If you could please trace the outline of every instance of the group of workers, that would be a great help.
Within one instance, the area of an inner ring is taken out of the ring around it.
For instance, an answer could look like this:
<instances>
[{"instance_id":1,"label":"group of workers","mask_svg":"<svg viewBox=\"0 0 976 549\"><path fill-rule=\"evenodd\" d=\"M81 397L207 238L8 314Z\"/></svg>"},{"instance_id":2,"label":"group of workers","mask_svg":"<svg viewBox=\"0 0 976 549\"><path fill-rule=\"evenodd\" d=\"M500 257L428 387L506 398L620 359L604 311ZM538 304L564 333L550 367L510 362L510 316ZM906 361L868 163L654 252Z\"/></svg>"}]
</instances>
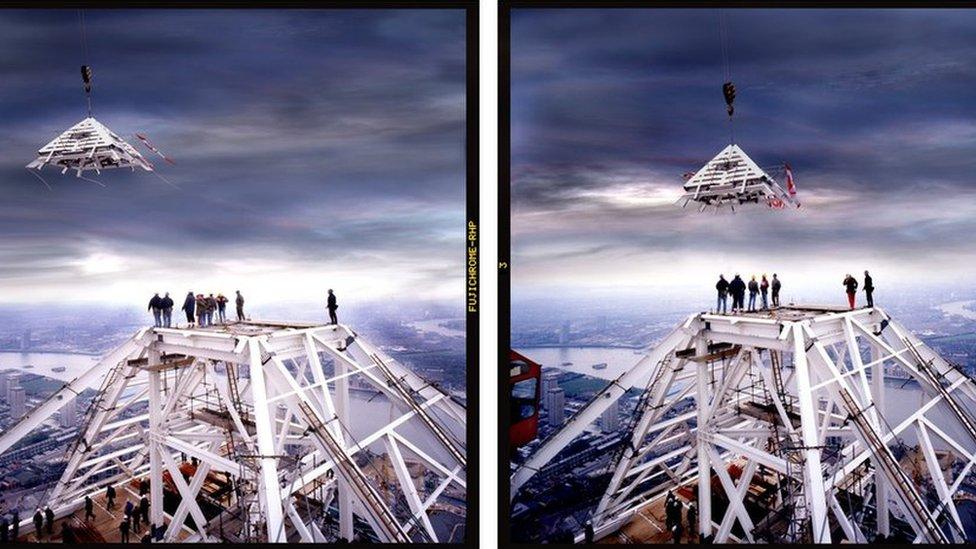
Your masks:
<instances>
[{"instance_id":1,"label":"group of workers","mask_svg":"<svg viewBox=\"0 0 976 549\"><path fill-rule=\"evenodd\" d=\"M726 280L724 276L720 274L716 287L718 297L717 302L716 313L726 314L729 294L732 298L732 313L747 311L752 312L756 311L757 294L761 296L761 310L767 310L769 306L769 294L772 290L772 306L777 307L781 304L779 299L781 287L781 282L775 272L770 282L764 273L761 277L761 282L757 282L755 274L747 285L737 273L731 282ZM747 288L749 292L748 309L743 305Z\"/></svg>"},{"instance_id":2,"label":"group of workers","mask_svg":"<svg viewBox=\"0 0 976 549\"><path fill-rule=\"evenodd\" d=\"M201 294L194 295L192 291L188 291L181 310L185 313L188 325L202 327L214 324L215 314L217 322L222 324L226 322L226 305L230 300L219 292L216 296L212 293L208 296ZM150 300L147 310L152 312L154 319L154 327L172 328L172 314L174 306L174 302L167 291L162 298L157 292ZM244 321L244 298L239 290L236 293L235 303L238 321Z\"/></svg>"},{"instance_id":3,"label":"group of workers","mask_svg":"<svg viewBox=\"0 0 976 549\"><path fill-rule=\"evenodd\" d=\"M665 523L666 529L675 544L680 544L685 530L682 519L682 511L684 506L673 492L669 491L665 500ZM692 542L697 541L694 533L698 531L698 511L695 501L691 501L687 506L686 516L687 528L687 532Z\"/></svg>"},{"instance_id":4,"label":"group of workers","mask_svg":"<svg viewBox=\"0 0 976 549\"><path fill-rule=\"evenodd\" d=\"M227 322L226 306L230 299L219 293L207 296L189 291L185 298L182 310L185 314L189 327L206 327L214 324L216 315L216 323L223 324ZM149 301L148 310L153 313L155 327L171 328L174 302L167 291L162 298L157 292ZM332 289L328 289L327 304L326 304L331 324L338 324L336 311L338 307L337 299ZM238 289L235 300L237 321L245 321L244 306L244 298Z\"/></svg>"},{"instance_id":5,"label":"group of workers","mask_svg":"<svg viewBox=\"0 0 976 549\"><path fill-rule=\"evenodd\" d=\"M769 298L771 293L771 303L773 307L779 307L782 284L775 272L770 281L765 274L761 275L761 280L758 282L755 274L747 284L738 274L735 275L732 281L727 281L721 273L715 287L717 291L717 300L716 313L727 314L728 296L732 297L731 313L751 312L768 310L770 306ZM858 287L858 280L848 273L842 282L845 287L849 305L852 310L856 307L856 294ZM863 289L865 293L868 307L873 307L873 293L874 289L873 280L868 271L865 269ZM745 305L745 296L747 289L749 294L748 306ZM761 299L757 310L757 297Z\"/></svg>"}]
</instances>

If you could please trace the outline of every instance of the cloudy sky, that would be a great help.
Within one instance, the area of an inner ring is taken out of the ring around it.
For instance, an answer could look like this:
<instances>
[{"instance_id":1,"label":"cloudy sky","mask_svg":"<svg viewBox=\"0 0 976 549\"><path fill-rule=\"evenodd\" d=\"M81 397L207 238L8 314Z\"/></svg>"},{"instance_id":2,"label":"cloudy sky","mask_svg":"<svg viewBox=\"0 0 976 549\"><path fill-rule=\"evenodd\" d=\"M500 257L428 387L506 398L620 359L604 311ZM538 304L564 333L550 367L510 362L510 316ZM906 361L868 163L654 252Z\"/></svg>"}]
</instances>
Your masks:
<instances>
[{"instance_id":1,"label":"cloudy sky","mask_svg":"<svg viewBox=\"0 0 976 549\"><path fill-rule=\"evenodd\" d=\"M844 273L871 269L880 285L969 281L976 255L976 12L943 10L731 10L727 11L732 77L738 91L735 119L736 142L761 166L791 163L803 205L800 210L772 211L765 208L734 214L700 213L675 206L685 172L697 170L729 143L729 130L721 91L724 69L718 10L606 10L516 10L512 19L512 224L513 296L538 295L558 289L710 287L719 272L780 273L793 287L838 289Z\"/></svg>"},{"instance_id":2,"label":"cloudy sky","mask_svg":"<svg viewBox=\"0 0 976 549\"><path fill-rule=\"evenodd\" d=\"M41 172L54 189L50 192L24 169L42 145L86 116L79 66L85 63L77 11L35 11L0 12L0 282L0 303L62 301L143 302L157 289L183 295L188 289L230 292L239 288L254 302L321 299L329 286L348 299L421 298L463 300L465 71L464 14L461 10L211 11L87 11L88 56L94 72L94 116L135 145L132 133L142 132L177 163L173 167L142 150L177 190L147 172L108 171L97 177L107 188L50 170Z\"/></svg>"}]
</instances>

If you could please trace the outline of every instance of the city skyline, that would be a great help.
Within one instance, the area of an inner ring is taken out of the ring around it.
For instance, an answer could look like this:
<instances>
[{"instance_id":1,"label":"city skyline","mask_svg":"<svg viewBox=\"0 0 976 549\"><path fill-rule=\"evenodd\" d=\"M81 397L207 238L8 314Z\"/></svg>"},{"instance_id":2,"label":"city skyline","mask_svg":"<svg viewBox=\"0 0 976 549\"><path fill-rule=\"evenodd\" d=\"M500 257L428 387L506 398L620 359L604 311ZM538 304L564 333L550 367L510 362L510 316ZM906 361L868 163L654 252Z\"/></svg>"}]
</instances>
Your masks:
<instances>
[{"instance_id":1,"label":"city skyline","mask_svg":"<svg viewBox=\"0 0 976 549\"><path fill-rule=\"evenodd\" d=\"M676 205L685 173L697 170L729 143L729 125L721 92L724 73L719 10L568 10L518 9L512 15L512 299L598 290L620 295L645 286L647 293L713 287L718 274L781 274L791 291L812 295L840 293L842 276L870 270L883 289L956 283L976 256L971 236L976 229L971 149L976 140L976 118L970 106L976 95L976 71L969 60L976 51L973 13L943 10L727 10L731 77L736 86L735 141L762 167L791 163L799 190L801 209L777 211L762 207L737 213L702 213Z\"/></svg>"},{"instance_id":2,"label":"city skyline","mask_svg":"<svg viewBox=\"0 0 976 549\"><path fill-rule=\"evenodd\" d=\"M0 303L74 302L141 303L158 290L181 298L188 290L232 294L235 289L265 301L322 301L327 287L341 295L380 300L409 291L411 298L449 300L462 307L464 246L465 18L463 10L400 10L241 11L229 10L92 10L85 13L88 55L84 55L76 10L16 10L0 14L0 59L7 68L0 89L0 185ZM134 132L144 133L175 165L140 149L176 189L149 173L118 170L88 175L107 184L107 189L49 168L39 172L54 188L51 192L23 169L40 147L85 116L85 101L78 66L92 65L94 117L135 146Z\"/></svg>"}]
</instances>

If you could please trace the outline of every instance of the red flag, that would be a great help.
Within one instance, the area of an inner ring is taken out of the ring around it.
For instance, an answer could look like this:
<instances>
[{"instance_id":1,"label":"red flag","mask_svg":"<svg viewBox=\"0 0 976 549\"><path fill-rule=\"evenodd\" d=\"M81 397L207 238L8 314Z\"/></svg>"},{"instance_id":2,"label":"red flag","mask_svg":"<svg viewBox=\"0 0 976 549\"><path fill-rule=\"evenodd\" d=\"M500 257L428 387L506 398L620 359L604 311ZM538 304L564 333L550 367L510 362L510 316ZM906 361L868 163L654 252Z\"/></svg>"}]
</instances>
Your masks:
<instances>
[{"instance_id":1,"label":"red flag","mask_svg":"<svg viewBox=\"0 0 976 549\"><path fill-rule=\"evenodd\" d=\"M796 192L796 187L793 179L793 175L789 164L785 164L786 182L788 192L790 196L795 196L797 191Z\"/></svg>"},{"instance_id":2,"label":"red flag","mask_svg":"<svg viewBox=\"0 0 976 549\"><path fill-rule=\"evenodd\" d=\"M150 150L158 155L164 159L167 163L176 165L174 161L167 157L156 148L152 144L144 135L137 133L134 135Z\"/></svg>"}]
</instances>

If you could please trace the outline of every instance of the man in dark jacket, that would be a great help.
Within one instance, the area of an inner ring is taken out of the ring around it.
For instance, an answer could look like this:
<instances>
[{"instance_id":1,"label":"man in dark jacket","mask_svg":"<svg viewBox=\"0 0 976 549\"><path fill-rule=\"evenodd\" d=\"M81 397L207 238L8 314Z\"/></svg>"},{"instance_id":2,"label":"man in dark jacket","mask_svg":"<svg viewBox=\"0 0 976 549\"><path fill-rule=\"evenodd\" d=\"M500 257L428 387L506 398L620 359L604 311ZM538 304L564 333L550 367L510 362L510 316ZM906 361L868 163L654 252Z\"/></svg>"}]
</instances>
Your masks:
<instances>
[{"instance_id":1,"label":"man in dark jacket","mask_svg":"<svg viewBox=\"0 0 976 549\"><path fill-rule=\"evenodd\" d=\"M130 525L128 520L122 520L119 525L119 529L121 538L121 543L128 543L129 539L129 535Z\"/></svg>"},{"instance_id":2,"label":"man in dark jacket","mask_svg":"<svg viewBox=\"0 0 976 549\"><path fill-rule=\"evenodd\" d=\"M336 309L338 308L337 301L332 289L328 289L328 297L327 306L329 313L330 319L330 323L334 325L338 323L337 322Z\"/></svg>"},{"instance_id":3,"label":"man in dark jacket","mask_svg":"<svg viewBox=\"0 0 976 549\"><path fill-rule=\"evenodd\" d=\"M18 510L14 510L12 514L12 535L11 539L15 542L19 536L19 525L20 519Z\"/></svg>"},{"instance_id":4,"label":"man in dark jacket","mask_svg":"<svg viewBox=\"0 0 976 549\"><path fill-rule=\"evenodd\" d=\"M739 274L736 274L730 283L729 290L733 298L733 303L732 310L734 314L736 311L741 312L744 307L744 298L746 287L745 282L741 279Z\"/></svg>"},{"instance_id":5,"label":"man in dark jacket","mask_svg":"<svg viewBox=\"0 0 976 549\"><path fill-rule=\"evenodd\" d=\"M164 297L161 299L160 304L162 312L162 326L169 328L172 326L172 312L174 305L174 301L170 297L168 292L166 292Z\"/></svg>"},{"instance_id":6,"label":"man in dark jacket","mask_svg":"<svg viewBox=\"0 0 976 549\"><path fill-rule=\"evenodd\" d=\"M162 300L158 294L159 293L155 293L153 297L150 301L147 310L151 311L154 317L155 327L161 327L161 320Z\"/></svg>"},{"instance_id":7,"label":"man in dark jacket","mask_svg":"<svg viewBox=\"0 0 976 549\"><path fill-rule=\"evenodd\" d=\"M139 511L143 522L149 525L149 514L150 504L146 496L143 496L140 501Z\"/></svg>"},{"instance_id":8,"label":"man in dark jacket","mask_svg":"<svg viewBox=\"0 0 976 549\"><path fill-rule=\"evenodd\" d=\"M748 311L755 311L756 297L759 291L759 285L756 279L755 275L753 275L749 283L748 282L749 298Z\"/></svg>"},{"instance_id":9,"label":"man in dark jacket","mask_svg":"<svg viewBox=\"0 0 976 549\"><path fill-rule=\"evenodd\" d=\"M776 274L774 272L771 284L772 296L772 303L774 307L780 307L779 295L781 287L781 283Z\"/></svg>"},{"instance_id":10,"label":"man in dark jacket","mask_svg":"<svg viewBox=\"0 0 976 549\"><path fill-rule=\"evenodd\" d=\"M856 297L856 293L858 285L857 281L854 277L849 274L847 274L843 282L844 287L845 286L850 308L852 311L855 307Z\"/></svg>"},{"instance_id":11,"label":"man in dark jacket","mask_svg":"<svg viewBox=\"0 0 976 549\"><path fill-rule=\"evenodd\" d=\"M185 314L187 319L188 325L192 326L194 323L195 300L193 292L189 291L184 301L182 308Z\"/></svg>"},{"instance_id":12,"label":"man in dark jacket","mask_svg":"<svg viewBox=\"0 0 976 549\"><path fill-rule=\"evenodd\" d=\"M114 486L110 485L106 488L107 509L112 509L115 505L116 492Z\"/></svg>"},{"instance_id":13,"label":"man in dark jacket","mask_svg":"<svg viewBox=\"0 0 976 549\"><path fill-rule=\"evenodd\" d=\"M244 299L240 291L238 289L236 292L236 298L235 305L236 303L237 321L245 321L244 308Z\"/></svg>"},{"instance_id":14,"label":"man in dark jacket","mask_svg":"<svg viewBox=\"0 0 976 549\"><path fill-rule=\"evenodd\" d=\"M866 269L864 272L864 284L863 288L866 295L867 307L873 307L873 290L874 292L873 280Z\"/></svg>"},{"instance_id":15,"label":"man in dark jacket","mask_svg":"<svg viewBox=\"0 0 976 549\"><path fill-rule=\"evenodd\" d=\"M10 541L9 536L10 535L9 528L9 521L5 515L0 518L0 543L6 543Z\"/></svg>"},{"instance_id":16,"label":"man in dark jacket","mask_svg":"<svg viewBox=\"0 0 976 549\"><path fill-rule=\"evenodd\" d=\"M50 507L51 506L47 506L45 510L45 515L46 525L47 531L49 535L53 535L53 529L54 525L55 517L54 513Z\"/></svg>"},{"instance_id":17,"label":"man in dark jacket","mask_svg":"<svg viewBox=\"0 0 976 549\"><path fill-rule=\"evenodd\" d=\"M38 508L33 516L33 521L38 542L40 542L42 536L42 532L44 519L40 508Z\"/></svg>"},{"instance_id":18,"label":"man in dark jacket","mask_svg":"<svg viewBox=\"0 0 976 549\"><path fill-rule=\"evenodd\" d=\"M93 519L96 517L93 511L94 506L93 501L87 494L84 501L85 513L85 520L87 521L89 517Z\"/></svg>"},{"instance_id":19,"label":"man in dark jacket","mask_svg":"<svg viewBox=\"0 0 976 549\"><path fill-rule=\"evenodd\" d=\"M723 314L727 313L727 298L729 287L729 282L720 273L720 278L716 285L717 295L717 302L716 313L720 312Z\"/></svg>"}]
</instances>

